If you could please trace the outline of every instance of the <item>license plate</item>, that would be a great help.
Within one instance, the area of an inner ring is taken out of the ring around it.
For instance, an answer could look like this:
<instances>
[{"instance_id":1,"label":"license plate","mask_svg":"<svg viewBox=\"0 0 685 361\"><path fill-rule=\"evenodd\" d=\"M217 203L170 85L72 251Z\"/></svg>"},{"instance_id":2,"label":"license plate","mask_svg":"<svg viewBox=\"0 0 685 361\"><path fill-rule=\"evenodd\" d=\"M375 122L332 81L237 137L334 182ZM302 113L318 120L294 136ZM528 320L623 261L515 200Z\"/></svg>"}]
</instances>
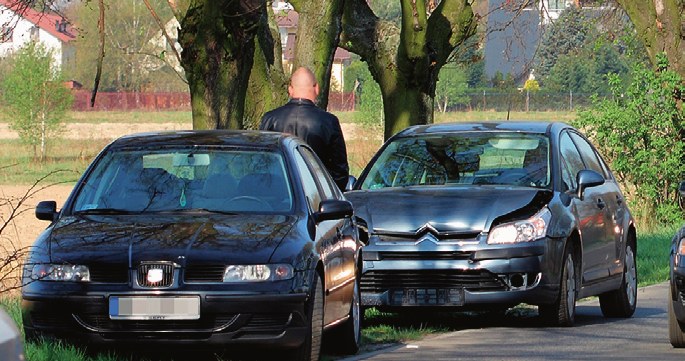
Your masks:
<instances>
[{"instance_id":1,"label":"license plate","mask_svg":"<svg viewBox=\"0 0 685 361\"><path fill-rule=\"evenodd\" d=\"M199 296L159 297L131 297L109 296L109 313L110 319L122 320L195 320L200 318L200 300Z\"/></svg>"},{"instance_id":2,"label":"license plate","mask_svg":"<svg viewBox=\"0 0 685 361\"><path fill-rule=\"evenodd\" d=\"M409 306L429 306L433 305L438 306L464 306L464 292L463 288L450 288L446 289L442 288L438 289L432 288L411 288L409 289L403 289L393 290L390 294L391 298L390 302L394 305Z\"/></svg>"}]
</instances>

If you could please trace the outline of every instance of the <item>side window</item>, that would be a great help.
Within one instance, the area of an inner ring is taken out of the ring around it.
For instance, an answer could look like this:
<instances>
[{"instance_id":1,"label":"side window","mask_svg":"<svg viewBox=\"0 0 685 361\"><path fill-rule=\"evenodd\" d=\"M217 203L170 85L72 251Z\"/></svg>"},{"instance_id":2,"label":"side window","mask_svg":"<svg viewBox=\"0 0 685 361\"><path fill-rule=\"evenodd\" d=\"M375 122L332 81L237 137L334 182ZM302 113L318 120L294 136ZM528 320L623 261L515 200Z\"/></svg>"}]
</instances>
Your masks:
<instances>
[{"instance_id":1,"label":"side window","mask_svg":"<svg viewBox=\"0 0 685 361\"><path fill-rule=\"evenodd\" d=\"M325 199L332 199L336 198L336 194L334 190L338 188L333 181L328 172L310 149L303 147L299 147L298 149L305 160L309 164L313 174L318 181Z\"/></svg>"},{"instance_id":2,"label":"side window","mask_svg":"<svg viewBox=\"0 0 685 361\"><path fill-rule=\"evenodd\" d=\"M563 191L575 189L577 186L575 180L577 173L581 170L586 169L578 150L568 134L565 131L561 136L559 145L560 149L560 157L562 161L561 167L562 175L562 179L564 184Z\"/></svg>"},{"instance_id":3,"label":"side window","mask_svg":"<svg viewBox=\"0 0 685 361\"><path fill-rule=\"evenodd\" d=\"M600 162L595 152L590 144L582 137L575 133L570 133L573 140L581 154L581 156L588 169L593 170L597 172L607 178L607 174L605 173L603 168L600 166Z\"/></svg>"},{"instance_id":4,"label":"side window","mask_svg":"<svg viewBox=\"0 0 685 361\"><path fill-rule=\"evenodd\" d=\"M311 210L312 211L318 211L321 200L321 196L317 187L316 182L304 159L300 153L296 151L295 156L295 163L301 178L304 191L306 197Z\"/></svg>"}]
</instances>

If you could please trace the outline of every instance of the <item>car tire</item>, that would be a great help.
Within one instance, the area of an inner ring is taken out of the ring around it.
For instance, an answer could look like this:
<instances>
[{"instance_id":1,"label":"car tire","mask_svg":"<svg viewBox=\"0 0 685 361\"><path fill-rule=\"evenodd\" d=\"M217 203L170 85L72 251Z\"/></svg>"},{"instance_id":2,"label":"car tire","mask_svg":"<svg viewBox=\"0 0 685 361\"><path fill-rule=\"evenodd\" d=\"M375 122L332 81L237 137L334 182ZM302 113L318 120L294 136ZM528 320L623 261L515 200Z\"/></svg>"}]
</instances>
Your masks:
<instances>
[{"instance_id":1,"label":"car tire","mask_svg":"<svg viewBox=\"0 0 685 361\"><path fill-rule=\"evenodd\" d=\"M572 246L568 244L564 253L559 295L557 299L554 303L545 305L539 305L538 308L539 315L545 323L554 326L570 327L574 325L575 319L577 295L578 295L577 284L578 286L577 278L576 265Z\"/></svg>"},{"instance_id":2,"label":"car tire","mask_svg":"<svg viewBox=\"0 0 685 361\"><path fill-rule=\"evenodd\" d=\"M361 331L363 319L363 311L360 304L360 300L359 281L357 280L354 285L353 292L353 299L348 316L348 319L334 330L331 335L331 340L335 340L334 351L340 354L350 355L358 352L361 342Z\"/></svg>"},{"instance_id":3,"label":"car tire","mask_svg":"<svg viewBox=\"0 0 685 361\"><path fill-rule=\"evenodd\" d=\"M685 324L681 324L677 319L675 315L672 297L672 290L669 285L668 311L669 325L669 338L671 345L675 348L685 348ZM675 299L679 301L679 297Z\"/></svg>"},{"instance_id":4,"label":"car tire","mask_svg":"<svg viewBox=\"0 0 685 361\"><path fill-rule=\"evenodd\" d=\"M306 336L302 345L294 351L292 356L287 359L301 361L318 361L320 357L322 339L324 307L324 301L323 284L321 280L321 276L317 273L312 284L312 293L306 309L308 323Z\"/></svg>"},{"instance_id":5,"label":"car tire","mask_svg":"<svg viewBox=\"0 0 685 361\"><path fill-rule=\"evenodd\" d=\"M600 307L602 312L605 317L614 318L627 318L632 316L635 312L637 300L637 279L636 256L630 244L626 246L623 278L619 289L601 294L599 298Z\"/></svg>"}]
</instances>

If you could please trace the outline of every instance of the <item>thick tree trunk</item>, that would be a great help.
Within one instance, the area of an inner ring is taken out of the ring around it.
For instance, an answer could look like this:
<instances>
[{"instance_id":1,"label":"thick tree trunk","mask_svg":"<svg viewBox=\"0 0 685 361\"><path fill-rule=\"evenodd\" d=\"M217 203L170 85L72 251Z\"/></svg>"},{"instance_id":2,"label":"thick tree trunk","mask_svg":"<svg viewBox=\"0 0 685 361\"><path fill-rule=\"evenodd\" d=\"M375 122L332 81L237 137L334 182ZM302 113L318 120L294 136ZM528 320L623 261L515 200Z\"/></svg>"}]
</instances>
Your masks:
<instances>
[{"instance_id":1,"label":"thick tree trunk","mask_svg":"<svg viewBox=\"0 0 685 361\"><path fill-rule=\"evenodd\" d=\"M326 109L330 87L330 80L333 61L341 30L342 13L344 0L291 0L290 2L299 15L298 26L296 37L295 58L293 65L293 70L304 65L313 71L319 84L320 91L317 103L320 107Z\"/></svg>"},{"instance_id":2,"label":"thick tree trunk","mask_svg":"<svg viewBox=\"0 0 685 361\"><path fill-rule=\"evenodd\" d=\"M656 55L661 52L665 53L672 68L685 77L685 2L676 0L617 0L627 13L637 30L639 38L644 42L651 60L654 64Z\"/></svg>"},{"instance_id":3,"label":"thick tree trunk","mask_svg":"<svg viewBox=\"0 0 685 361\"><path fill-rule=\"evenodd\" d=\"M370 71L380 86L383 98L385 119L384 132L385 139L408 126L433 122L434 99L438 73L454 49L475 32L474 15L468 0L443 0L427 18L425 0L402 0L402 29L398 29L394 24L380 20L375 16L365 0L347 0L343 17L343 31L341 35L340 46L360 55L362 59L367 62Z\"/></svg>"},{"instance_id":4,"label":"thick tree trunk","mask_svg":"<svg viewBox=\"0 0 685 361\"><path fill-rule=\"evenodd\" d=\"M265 0L191 0L181 21L179 41L183 49L182 60L190 90L194 129L242 129L247 85L252 67L255 48L255 36L259 28L259 22L264 20Z\"/></svg>"},{"instance_id":5,"label":"thick tree trunk","mask_svg":"<svg viewBox=\"0 0 685 361\"><path fill-rule=\"evenodd\" d=\"M258 35L255 40L256 44L253 67L250 75L245 103L244 120L243 125L245 129L257 129L262 116L266 112L286 103L288 99L287 88L288 80L283 70L281 45L279 32L271 6L267 6L267 18L261 25Z\"/></svg>"}]
</instances>

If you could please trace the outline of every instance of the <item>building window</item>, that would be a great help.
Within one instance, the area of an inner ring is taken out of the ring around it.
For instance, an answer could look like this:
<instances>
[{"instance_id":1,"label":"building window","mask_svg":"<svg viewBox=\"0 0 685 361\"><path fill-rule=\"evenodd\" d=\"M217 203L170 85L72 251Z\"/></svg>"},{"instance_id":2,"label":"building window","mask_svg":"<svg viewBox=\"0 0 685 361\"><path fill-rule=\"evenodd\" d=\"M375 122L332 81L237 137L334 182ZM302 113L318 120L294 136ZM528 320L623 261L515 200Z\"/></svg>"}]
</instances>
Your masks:
<instances>
[{"instance_id":1,"label":"building window","mask_svg":"<svg viewBox=\"0 0 685 361\"><path fill-rule=\"evenodd\" d=\"M564 10L567 6L567 0L548 0L548 10L551 11L559 11Z\"/></svg>"},{"instance_id":2,"label":"building window","mask_svg":"<svg viewBox=\"0 0 685 361\"><path fill-rule=\"evenodd\" d=\"M13 28L6 24L1 26L0 27L0 42L4 43L5 42L11 42L12 40L13 32Z\"/></svg>"},{"instance_id":3,"label":"building window","mask_svg":"<svg viewBox=\"0 0 685 361\"><path fill-rule=\"evenodd\" d=\"M34 42L38 42L39 40L39 28L36 26L35 26L30 29L30 40Z\"/></svg>"}]
</instances>

